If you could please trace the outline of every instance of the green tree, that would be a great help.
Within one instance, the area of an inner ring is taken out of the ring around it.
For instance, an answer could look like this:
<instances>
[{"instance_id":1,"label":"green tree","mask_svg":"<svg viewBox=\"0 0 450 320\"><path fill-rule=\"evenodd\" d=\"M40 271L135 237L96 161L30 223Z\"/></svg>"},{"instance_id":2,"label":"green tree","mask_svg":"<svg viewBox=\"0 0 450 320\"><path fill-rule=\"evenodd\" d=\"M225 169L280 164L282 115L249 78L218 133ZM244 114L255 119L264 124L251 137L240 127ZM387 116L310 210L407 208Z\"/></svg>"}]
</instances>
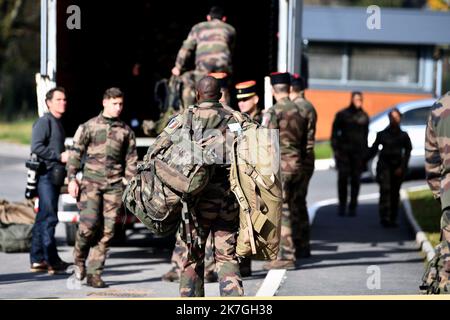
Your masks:
<instances>
[{"instance_id":1,"label":"green tree","mask_svg":"<svg viewBox=\"0 0 450 320\"><path fill-rule=\"evenodd\" d=\"M40 1L10 0L0 0L0 111L0 115L3 119L19 118L32 113L35 103L34 74L38 71L39 61L39 37Z\"/></svg>"}]
</instances>

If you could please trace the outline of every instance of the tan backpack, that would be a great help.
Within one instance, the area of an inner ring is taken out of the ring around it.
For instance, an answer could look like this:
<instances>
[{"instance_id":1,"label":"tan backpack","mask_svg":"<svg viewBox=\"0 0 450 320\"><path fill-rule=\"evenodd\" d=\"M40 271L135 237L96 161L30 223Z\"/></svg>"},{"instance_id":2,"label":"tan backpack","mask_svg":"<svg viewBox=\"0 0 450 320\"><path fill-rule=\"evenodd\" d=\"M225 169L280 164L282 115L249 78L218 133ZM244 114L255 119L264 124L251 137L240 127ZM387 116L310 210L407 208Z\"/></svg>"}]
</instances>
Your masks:
<instances>
[{"instance_id":1,"label":"tan backpack","mask_svg":"<svg viewBox=\"0 0 450 320\"><path fill-rule=\"evenodd\" d=\"M236 251L237 255L242 257L251 256L257 259L276 260L279 248L281 225L282 197L282 189L280 173L280 159L279 140L276 130L265 129L238 112L234 112L233 116L240 125L239 131L233 143L231 154L231 167L230 178L231 190L235 194L240 206L240 225Z\"/></svg>"}]
</instances>

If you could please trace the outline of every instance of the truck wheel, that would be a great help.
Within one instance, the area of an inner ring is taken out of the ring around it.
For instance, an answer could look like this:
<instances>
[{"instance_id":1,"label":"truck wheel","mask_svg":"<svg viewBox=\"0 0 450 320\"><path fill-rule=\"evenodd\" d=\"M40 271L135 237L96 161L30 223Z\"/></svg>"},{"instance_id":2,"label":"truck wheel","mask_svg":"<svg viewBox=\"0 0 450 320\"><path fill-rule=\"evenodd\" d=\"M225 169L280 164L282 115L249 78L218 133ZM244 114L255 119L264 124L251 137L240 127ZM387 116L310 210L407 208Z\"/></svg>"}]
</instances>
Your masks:
<instances>
[{"instance_id":1,"label":"truck wheel","mask_svg":"<svg viewBox=\"0 0 450 320\"><path fill-rule=\"evenodd\" d=\"M65 224L66 230L66 241L67 245L72 246L76 245L75 244L75 241L76 235L78 228L78 224L72 223L67 223Z\"/></svg>"}]
</instances>

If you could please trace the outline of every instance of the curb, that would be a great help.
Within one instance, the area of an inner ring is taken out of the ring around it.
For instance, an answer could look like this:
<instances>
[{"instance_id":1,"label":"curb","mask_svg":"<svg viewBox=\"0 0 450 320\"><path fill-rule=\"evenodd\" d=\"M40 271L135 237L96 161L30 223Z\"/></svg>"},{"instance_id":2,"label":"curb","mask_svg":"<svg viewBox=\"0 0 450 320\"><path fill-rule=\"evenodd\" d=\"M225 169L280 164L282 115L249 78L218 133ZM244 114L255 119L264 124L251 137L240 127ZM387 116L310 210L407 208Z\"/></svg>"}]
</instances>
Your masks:
<instances>
[{"instance_id":1,"label":"curb","mask_svg":"<svg viewBox=\"0 0 450 320\"><path fill-rule=\"evenodd\" d=\"M324 171L329 170L335 167L335 160L331 158L332 159L323 159L315 160L315 171Z\"/></svg>"},{"instance_id":2,"label":"curb","mask_svg":"<svg viewBox=\"0 0 450 320\"><path fill-rule=\"evenodd\" d=\"M414 217L408 195L406 190L419 190L428 189L427 185L422 187L418 188L401 189L400 193L403 206L405 210L406 216L409 223L413 229L416 235L416 242L421 249L422 252L426 255L427 261L431 261L435 255L435 251L433 247L429 241L425 233L421 228Z\"/></svg>"}]
</instances>

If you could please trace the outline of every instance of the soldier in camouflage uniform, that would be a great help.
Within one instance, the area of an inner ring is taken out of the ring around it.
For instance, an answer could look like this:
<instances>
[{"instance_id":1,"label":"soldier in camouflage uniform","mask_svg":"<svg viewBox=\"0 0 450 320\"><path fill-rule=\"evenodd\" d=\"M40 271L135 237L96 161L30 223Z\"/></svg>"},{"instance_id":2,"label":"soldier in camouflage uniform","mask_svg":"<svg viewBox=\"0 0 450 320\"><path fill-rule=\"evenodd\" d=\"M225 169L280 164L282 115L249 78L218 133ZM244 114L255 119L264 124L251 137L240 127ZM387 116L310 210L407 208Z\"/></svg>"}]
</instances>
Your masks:
<instances>
[{"instance_id":1,"label":"soldier in camouflage uniform","mask_svg":"<svg viewBox=\"0 0 450 320\"><path fill-rule=\"evenodd\" d=\"M188 249L182 253L182 268L180 278L180 295L184 297L204 296L204 270L205 244L211 232L214 245L214 258L216 265L221 296L243 296L243 287L236 254L236 244L239 225L239 206L230 188L229 177L230 165L223 159L214 164L214 173L210 179L208 184L196 197L195 204L192 209L198 223L198 228L193 223L190 227L193 239L200 237L200 245L186 243L185 239L181 236L182 245ZM229 129L228 125L236 122L232 115L232 110L219 103L221 93L219 82L211 76L207 76L199 81L197 88L197 100L199 104L193 111L192 127L194 139L208 139L202 135L213 129L215 136L219 130L225 136ZM181 128L182 124L180 120L180 123L172 123L171 128ZM212 146L215 150L223 150L222 141L219 146Z\"/></svg>"},{"instance_id":2,"label":"soldier in camouflage uniform","mask_svg":"<svg viewBox=\"0 0 450 320\"><path fill-rule=\"evenodd\" d=\"M307 127L307 121L300 113L299 108L289 99L290 89L290 73L271 73L272 92L277 103L263 114L262 126L271 129L278 129L280 134L281 162L281 167L283 190L283 202L281 226L280 251L278 259L270 262L264 265L264 270L295 267L296 253L296 248L293 239L293 234L298 234L299 230L293 228L298 228L299 224L298 209L300 184L300 174L301 166L303 161L302 156L306 151Z\"/></svg>"},{"instance_id":3,"label":"soldier in camouflage uniform","mask_svg":"<svg viewBox=\"0 0 450 320\"><path fill-rule=\"evenodd\" d=\"M294 74L291 79L291 90L290 99L296 104L300 111L300 114L307 120L307 141L306 152L304 156L300 172L300 180L299 199L298 206L299 204L298 223L298 227L292 227L300 232L292 234L296 249L296 258L306 258L311 256L310 245L310 225L306 199L309 183L314 171L315 159L314 149L317 118L317 114L313 105L306 99L304 94L305 86L305 81L299 74Z\"/></svg>"},{"instance_id":4,"label":"soldier in camouflage uniform","mask_svg":"<svg viewBox=\"0 0 450 320\"><path fill-rule=\"evenodd\" d=\"M69 192L73 197L79 197L80 218L74 251L75 269L76 278L83 280L86 275L85 262L89 254L87 273L87 285L98 288L107 286L101 278L110 242L114 234L114 226L122 205L122 194L125 183L136 174L137 156L135 136L133 132L119 117L123 107L123 95L119 88L111 88L105 91L103 99L104 109L100 115L91 119L79 127L74 137L73 148L68 162ZM86 155L81 184L76 180L76 175L81 169L81 160Z\"/></svg>"},{"instance_id":5,"label":"soldier in camouflage uniform","mask_svg":"<svg viewBox=\"0 0 450 320\"><path fill-rule=\"evenodd\" d=\"M441 243L442 249L440 250L444 263L441 276L442 278L441 285L447 285L450 275L450 154L449 150L450 142L450 134L448 128L450 128L450 91L433 105L428 121L426 130L425 153L426 161L425 165L427 176L427 182L435 198L440 202L442 210L441 225Z\"/></svg>"},{"instance_id":6,"label":"soldier in camouflage uniform","mask_svg":"<svg viewBox=\"0 0 450 320\"><path fill-rule=\"evenodd\" d=\"M369 122L369 118L366 112L362 108L363 97L361 92L353 92L350 106L337 113L333 125L331 142L338 172L339 215L343 217L346 213L348 198L348 185L349 179L351 187L349 210L349 216L355 216L358 202L358 198L360 186L360 177L364 169L365 163L364 161L367 156L368 149L367 142Z\"/></svg>"},{"instance_id":7,"label":"soldier in camouflage uniform","mask_svg":"<svg viewBox=\"0 0 450 320\"><path fill-rule=\"evenodd\" d=\"M170 282L178 281L181 272L182 260L181 260L183 253L187 251L187 247L185 247L183 242L181 241L179 233L177 233L175 246L171 258L171 269L162 276L162 280ZM214 247L213 240L210 233L207 240L205 251L205 273L204 277L206 282L217 282L217 275L214 258ZM230 99L228 87L228 75L222 71L217 73L210 73L209 76L211 76L218 80L221 90L222 95L219 101L222 105L229 105Z\"/></svg>"},{"instance_id":8,"label":"soldier in camouflage uniform","mask_svg":"<svg viewBox=\"0 0 450 320\"><path fill-rule=\"evenodd\" d=\"M236 32L232 26L226 23L226 18L222 9L218 7L212 7L207 17L207 21L199 23L193 26L177 55L175 66L172 70L172 74L176 76L181 76L184 84L183 95L183 104L186 107L195 103L195 84L202 78L212 72L224 72L231 76L232 70L232 53L234 46ZM193 54L195 54L195 70L191 71L187 71L187 64Z\"/></svg>"},{"instance_id":9,"label":"soldier in camouflage uniform","mask_svg":"<svg viewBox=\"0 0 450 320\"><path fill-rule=\"evenodd\" d=\"M375 141L369 151L368 159L373 158L379 151L379 159L377 165L377 180L380 186L380 194L379 211L381 224L385 227L397 227L396 221L397 217L398 209L400 188L406 172L412 147L410 139L407 133L401 130L400 126L401 118L401 114L396 108L389 112L390 125L384 130L378 133ZM381 151L378 150L380 145L383 147Z\"/></svg>"}]
</instances>

